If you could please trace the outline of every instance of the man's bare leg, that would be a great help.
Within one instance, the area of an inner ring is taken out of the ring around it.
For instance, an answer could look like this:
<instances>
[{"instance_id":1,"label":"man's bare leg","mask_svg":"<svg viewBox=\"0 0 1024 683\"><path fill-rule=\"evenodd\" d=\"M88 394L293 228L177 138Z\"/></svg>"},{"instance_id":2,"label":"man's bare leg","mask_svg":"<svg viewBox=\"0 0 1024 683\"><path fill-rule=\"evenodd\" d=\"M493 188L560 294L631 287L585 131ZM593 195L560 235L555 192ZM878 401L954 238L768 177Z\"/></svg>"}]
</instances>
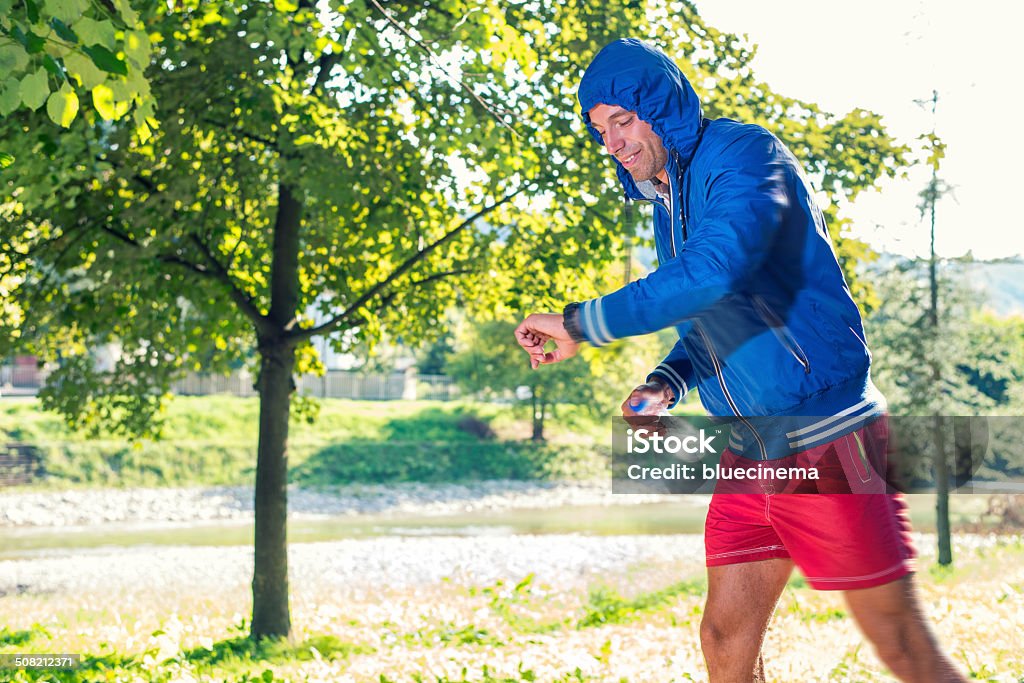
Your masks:
<instances>
[{"instance_id":1,"label":"man's bare leg","mask_svg":"<svg viewBox=\"0 0 1024 683\"><path fill-rule=\"evenodd\" d=\"M708 568L708 595L700 630L701 643L711 683L759 683L765 681L761 647L770 619L793 568L793 562L788 559L770 559L761 561Z\"/></svg>"},{"instance_id":2,"label":"man's bare leg","mask_svg":"<svg viewBox=\"0 0 1024 683\"><path fill-rule=\"evenodd\" d=\"M967 681L940 646L925 615L912 576L908 575L898 580L872 588L845 591L845 598L859 627L874 647L877 654L896 677L908 683L958 683Z\"/></svg>"}]
</instances>

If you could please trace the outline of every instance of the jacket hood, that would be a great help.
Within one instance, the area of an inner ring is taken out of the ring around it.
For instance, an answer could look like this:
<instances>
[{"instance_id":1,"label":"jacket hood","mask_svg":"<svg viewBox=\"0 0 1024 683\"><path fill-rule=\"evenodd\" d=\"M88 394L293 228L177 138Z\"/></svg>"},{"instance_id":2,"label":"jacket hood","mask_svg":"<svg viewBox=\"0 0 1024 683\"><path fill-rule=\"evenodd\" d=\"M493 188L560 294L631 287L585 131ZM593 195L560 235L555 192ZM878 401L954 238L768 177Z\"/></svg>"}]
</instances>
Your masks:
<instances>
[{"instance_id":1,"label":"jacket hood","mask_svg":"<svg viewBox=\"0 0 1024 683\"><path fill-rule=\"evenodd\" d=\"M599 52L585 72L577 91L582 117L591 135L599 144L603 144L600 135L592 125L588 112L598 104L618 106L636 113L641 120L649 123L668 149L677 153L683 166L689 162L697 145L703 118L700 102L695 92L679 68L661 51L637 39L630 38L613 41ZM618 174L625 187L634 186L632 178L616 159Z\"/></svg>"}]
</instances>

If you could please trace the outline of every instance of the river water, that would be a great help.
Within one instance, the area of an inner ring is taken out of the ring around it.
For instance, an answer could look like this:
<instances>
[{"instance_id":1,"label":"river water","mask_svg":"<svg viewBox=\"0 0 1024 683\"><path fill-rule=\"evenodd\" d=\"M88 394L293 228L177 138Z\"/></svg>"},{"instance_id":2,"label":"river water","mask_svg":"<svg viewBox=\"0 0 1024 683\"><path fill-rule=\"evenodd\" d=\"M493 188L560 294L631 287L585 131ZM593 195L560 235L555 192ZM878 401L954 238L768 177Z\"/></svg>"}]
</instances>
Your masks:
<instances>
[{"instance_id":1,"label":"river water","mask_svg":"<svg viewBox=\"0 0 1024 683\"><path fill-rule=\"evenodd\" d=\"M339 515L331 516L293 515L289 521L288 537L291 544L380 537L491 536L574 534L597 536L690 534L702 533L707 500L692 500L688 497L677 502L603 506L568 506L556 508L500 510L438 515L430 514ZM50 527L0 527L0 559L22 559L106 548L126 548L152 546L250 546L254 532L252 519L207 522L171 523L112 523L84 526ZM915 531L934 532L934 495L908 496ZM969 519L984 503L973 495L953 499L954 519Z\"/></svg>"}]
</instances>

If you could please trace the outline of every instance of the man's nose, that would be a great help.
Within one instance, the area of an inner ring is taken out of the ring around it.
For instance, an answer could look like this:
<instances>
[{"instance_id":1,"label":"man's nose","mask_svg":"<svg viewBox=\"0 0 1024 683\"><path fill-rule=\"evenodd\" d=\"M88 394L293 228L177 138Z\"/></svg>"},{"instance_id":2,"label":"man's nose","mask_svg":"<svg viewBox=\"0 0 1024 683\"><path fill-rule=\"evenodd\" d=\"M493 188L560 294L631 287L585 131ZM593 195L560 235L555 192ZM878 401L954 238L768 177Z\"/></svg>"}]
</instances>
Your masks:
<instances>
[{"instance_id":1,"label":"man's nose","mask_svg":"<svg viewBox=\"0 0 1024 683\"><path fill-rule=\"evenodd\" d=\"M610 154L615 155L620 151L623 146L624 142L621 136L615 133L614 130L606 132L605 141L606 148Z\"/></svg>"}]
</instances>

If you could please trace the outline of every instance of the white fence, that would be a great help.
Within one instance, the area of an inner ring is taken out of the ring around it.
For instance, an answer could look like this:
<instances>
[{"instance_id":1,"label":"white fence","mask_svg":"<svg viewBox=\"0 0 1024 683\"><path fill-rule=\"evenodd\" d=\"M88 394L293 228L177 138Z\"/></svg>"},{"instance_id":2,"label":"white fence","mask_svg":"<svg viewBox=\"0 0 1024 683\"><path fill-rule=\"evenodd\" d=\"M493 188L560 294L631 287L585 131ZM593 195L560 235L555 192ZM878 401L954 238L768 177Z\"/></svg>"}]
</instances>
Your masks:
<instances>
[{"instance_id":1,"label":"white fence","mask_svg":"<svg viewBox=\"0 0 1024 683\"><path fill-rule=\"evenodd\" d=\"M5 387L9 387L28 389L37 389L41 387L42 382L45 378L45 374L36 365L16 364L5 364L0 367L0 388Z\"/></svg>"},{"instance_id":2,"label":"white fence","mask_svg":"<svg viewBox=\"0 0 1024 683\"><path fill-rule=\"evenodd\" d=\"M296 378L298 393L321 398L344 398L362 400L431 400L448 401L458 398L460 394L457 386L452 378L444 375L420 375L411 370L402 373L380 374L367 374L349 371L329 370L322 376L306 375ZM240 371L227 375L190 373L173 384L171 389L174 394L195 396L221 394L249 397L258 395L253 385L255 378L247 372ZM0 370L0 392L11 394L34 394L41 386L46 376L34 366L14 365L1 365Z\"/></svg>"},{"instance_id":3,"label":"white fence","mask_svg":"<svg viewBox=\"0 0 1024 683\"><path fill-rule=\"evenodd\" d=\"M300 394L323 398L342 398L362 400L433 400L448 401L459 397L458 388L451 377L440 375L419 375L414 372L383 374L366 374L348 371L332 370L321 376L305 375L296 378L296 387ZM172 386L172 392L181 395L229 394L239 396L255 396L254 377L246 372L237 372L228 376L196 374L192 373Z\"/></svg>"}]
</instances>

